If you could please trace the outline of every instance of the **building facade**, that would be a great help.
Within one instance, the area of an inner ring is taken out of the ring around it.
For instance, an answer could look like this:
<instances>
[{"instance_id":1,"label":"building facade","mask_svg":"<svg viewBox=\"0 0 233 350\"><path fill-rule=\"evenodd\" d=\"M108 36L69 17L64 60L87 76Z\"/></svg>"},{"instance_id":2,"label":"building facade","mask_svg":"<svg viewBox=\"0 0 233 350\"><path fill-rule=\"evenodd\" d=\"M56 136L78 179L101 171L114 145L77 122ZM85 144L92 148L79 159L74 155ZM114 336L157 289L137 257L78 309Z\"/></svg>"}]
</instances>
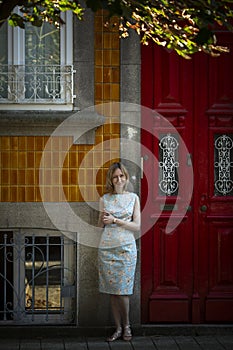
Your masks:
<instances>
[{"instance_id":1,"label":"building facade","mask_svg":"<svg viewBox=\"0 0 233 350\"><path fill-rule=\"evenodd\" d=\"M99 235L95 229L98 216L98 198L104 193L106 170L111 162L121 159L129 169L131 189L140 195L142 209L142 222L141 237L137 237L138 256L134 294L131 299L131 321L133 326L148 323L195 323L232 322L233 308L232 240L233 234L232 213L233 183L232 161L233 153L233 128L232 51L215 59L200 53L188 61L153 44L141 47L139 38L134 32L127 38L120 40L115 18L105 27L106 13L86 11L84 21L78 21L68 12L64 19L67 24L58 30L45 24L41 29L28 26L25 30L8 28L6 24L0 29L0 39L3 44L0 55L0 148L1 154L0 197L0 325L71 325L85 327L112 325L109 300L98 291L97 251ZM232 33L218 33L221 42L232 48Z\"/></svg>"},{"instance_id":2,"label":"building facade","mask_svg":"<svg viewBox=\"0 0 233 350\"><path fill-rule=\"evenodd\" d=\"M121 42L116 26L105 27L106 14L101 12L95 15L87 10L83 21L78 21L68 12L64 18L66 25L57 30L46 23L40 29L28 25L25 30L8 28L6 23L1 29L1 40L4 44L1 56L0 110L1 170L0 236L1 240L1 297L0 320L1 324L71 324L85 326L108 325L112 322L109 311L109 300L98 292L97 245L79 239L79 235L88 235L88 227L95 227L98 215L98 199L104 192L106 170L111 162L123 158L130 159L128 166L132 174L134 190L139 193L138 170L134 163L141 155L120 141L122 135L127 140L128 131L127 121L130 117L137 126L139 122L139 114L133 105L140 103L140 46L136 36ZM140 285L138 264L137 278L132 313L134 323L140 323ZM81 222L87 223L83 230L68 214L61 219L62 228L51 217L61 218L64 201ZM140 135L137 129L132 136L140 141ZM72 126L65 130L67 120L71 121ZM127 106L122 109L120 102L127 102ZM62 132L56 132L61 126Z\"/></svg>"}]
</instances>

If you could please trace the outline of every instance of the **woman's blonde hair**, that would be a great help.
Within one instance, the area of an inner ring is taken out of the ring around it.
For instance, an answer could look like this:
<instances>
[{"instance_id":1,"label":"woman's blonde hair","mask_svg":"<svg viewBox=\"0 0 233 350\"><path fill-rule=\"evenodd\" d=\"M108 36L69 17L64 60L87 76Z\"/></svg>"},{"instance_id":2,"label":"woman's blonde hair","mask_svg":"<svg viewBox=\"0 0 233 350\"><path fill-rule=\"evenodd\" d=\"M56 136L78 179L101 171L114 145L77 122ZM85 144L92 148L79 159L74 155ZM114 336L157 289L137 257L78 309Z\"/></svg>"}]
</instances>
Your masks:
<instances>
[{"instance_id":1,"label":"woman's blonde hair","mask_svg":"<svg viewBox=\"0 0 233 350\"><path fill-rule=\"evenodd\" d=\"M111 195L114 191L114 187L112 179L113 179L113 175L115 171L115 170L120 169L126 178L126 182L124 187L124 191L125 190L128 183L129 177L128 171L127 170L123 164L119 162L114 162L109 168L107 173L106 180L106 188L107 192L111 193Z\"/></svg>"}]
</instances>

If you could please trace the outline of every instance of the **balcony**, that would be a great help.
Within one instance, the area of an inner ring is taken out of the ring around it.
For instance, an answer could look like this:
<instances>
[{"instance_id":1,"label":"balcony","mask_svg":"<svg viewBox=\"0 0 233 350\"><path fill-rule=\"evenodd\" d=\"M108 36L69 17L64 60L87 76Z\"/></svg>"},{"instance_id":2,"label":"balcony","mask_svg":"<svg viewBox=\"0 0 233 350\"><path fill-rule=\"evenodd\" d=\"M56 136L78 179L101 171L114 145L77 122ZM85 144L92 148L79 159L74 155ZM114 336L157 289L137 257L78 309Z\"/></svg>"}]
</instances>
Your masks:
<instances>
[{"instance_id":1,"label":"balcony","mask_svg":"<svg viewBox=\"0 0 233 350\"><path fill-rule=\"evenodd\" d=\"M17 108L23 105L27 109L28 104L32 110L34 105L38 107L34 109L44 109L43 106L48 109L48 105L55 106L68 106L73 104L74 94L74 74L75 72L72 65L29 65L0 65L0 109L11 109L15 108L15 104L17 104Z\"/></svg>"}]
</instances>

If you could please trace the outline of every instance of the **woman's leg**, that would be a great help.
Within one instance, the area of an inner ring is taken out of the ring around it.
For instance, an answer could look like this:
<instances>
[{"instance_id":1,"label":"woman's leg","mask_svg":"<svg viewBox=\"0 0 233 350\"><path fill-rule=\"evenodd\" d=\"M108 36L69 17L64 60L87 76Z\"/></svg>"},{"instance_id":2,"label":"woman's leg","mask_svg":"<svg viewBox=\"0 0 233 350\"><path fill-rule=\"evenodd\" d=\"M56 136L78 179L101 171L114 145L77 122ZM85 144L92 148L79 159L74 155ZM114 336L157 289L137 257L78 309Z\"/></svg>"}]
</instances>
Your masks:
<instances>
[{"instance_id":1,"label":"woman's leg","mask_svg":"<svg viewBox=\"0 0 233 350\"><path fill-rule=\"evenodd\" d=\"M129 321L129 296L125 295L127 296L120 296L118 300L119 302L119 306L122 319L123 327L123 339L127 341L129 341L132 339L132 335L130 326Z\"/></svg>"},{"instance_id":2,"label":"woman's leg","mask_svg":"<svg viewBox=\"0 0 233 350\"><path fill-rule=\"evenodd\" d=\"M117 295L111 295L110 298L112 311L114 320L116 327L116 329L120 329L121 327L121 315L119 305L119 296Z\"/></svg>"},{"instance_id":3,"label":"woman's leg","mask_svg":"<svg viewBox=\"0 0 233 350\"><path fill-rule=\"evenodd\" d=\"M121 322L122 320L123 328L124 328L123 335L123 339L127 341L131 340L132 336L130 327L129 322L129 297L127 296L115 295L111 295L110 299L111 301L111 306L114 319L116 327L116 330L111 337L110 336L107 340L111 342L116 340L121 337L122 333Z\"/></svg>"},{"instance_id":4,"label":"woman's leg","mask_svg":"<svg viewBox=\"0 0 233 350\"><path fill-rule=\"evenodd\" d=\"M129 296L125 295L124 296L120 295L122 296L118 296L118 303L121 317L122 321L124 327L128 325L129 325Z\"/></svg>"},{"instance_id":5,"label":"woman's leg","mask_svg":"<svg viewBox=\"0 0 233 350\"><path fill-rule=\"evenodd\" d=\"M112 312L114 320L116 326L116 330L114 332L111 336L107 338L107 341L112 342L118 339L122 336L121 317L120 310L119 306L118 297L117 295L111 295L110 298Z\"/></svg>"}]
</instances>

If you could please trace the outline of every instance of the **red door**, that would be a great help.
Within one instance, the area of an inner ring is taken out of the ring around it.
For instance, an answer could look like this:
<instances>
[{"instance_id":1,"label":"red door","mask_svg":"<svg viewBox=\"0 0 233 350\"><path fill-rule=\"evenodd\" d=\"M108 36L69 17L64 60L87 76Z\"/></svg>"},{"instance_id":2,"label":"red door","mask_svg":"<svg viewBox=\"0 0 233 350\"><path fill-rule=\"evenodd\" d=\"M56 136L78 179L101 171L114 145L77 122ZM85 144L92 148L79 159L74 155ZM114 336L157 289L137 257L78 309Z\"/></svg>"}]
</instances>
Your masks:
<instances>
[{"instance_id":1,"label":"red door","mask_svg":"<svg viewBox=\"0 0 233 350\"><path fill-rule=\"evenodd\" d=\"M142 105L148 107L142 114L142 156L144 160L144 176L142 180L142 211L144 230L151 226L147 233L142 236L142 322L233 322L233 316L233 104L232 66L233 56L233 36L229 34L219 34L222 43L232 47L231 53L214 59L202 54L197 54L190 60L186 60L155 45L142 48ZM187 191L191 188L191 170L194 175L193 197L190 201L184 199ZM171 235L166 233L167 222L174 223ZM155 164L152 153L158 161ZM188 148L183 150L182 143Z\"/></svg>"}]
</instances>

